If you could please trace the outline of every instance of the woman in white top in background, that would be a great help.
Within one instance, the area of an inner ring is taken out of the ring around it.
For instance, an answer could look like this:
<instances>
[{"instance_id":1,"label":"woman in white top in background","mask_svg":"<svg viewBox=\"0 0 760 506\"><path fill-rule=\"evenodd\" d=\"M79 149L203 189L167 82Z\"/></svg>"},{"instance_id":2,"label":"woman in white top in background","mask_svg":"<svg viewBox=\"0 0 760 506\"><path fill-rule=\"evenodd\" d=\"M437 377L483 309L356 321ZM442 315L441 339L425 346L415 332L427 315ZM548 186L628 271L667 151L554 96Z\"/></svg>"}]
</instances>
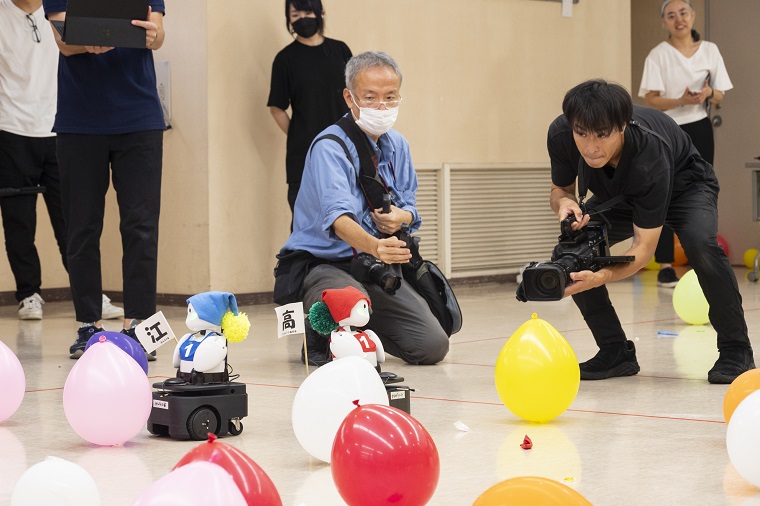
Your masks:
<instances>
[{"instance_id":1,"label":"woman in white top in background","mask_svg":"<svg viewBox=\"0 0 760 506\"><path fill-rule=\"evenodd\" d=\"M669 38L655 47L646 58L639 96L645 98L646 105L663 111L674 119L691 138L694 145L704 159L713 165L714 145L712 124L708 112L708 104L718 105L723 101L724 92L733 88L721 55L715 44L701 39L699 33L693 30L695 12L689 0L664 0L660 12L663 24L669 33ZM670 265L673 260L673 235L669 227L663 227L660 242L655 253L655 260L660 263L661 269L657 282L662 286L674 286L678 280Z\"/></svg>"}]
</instances>

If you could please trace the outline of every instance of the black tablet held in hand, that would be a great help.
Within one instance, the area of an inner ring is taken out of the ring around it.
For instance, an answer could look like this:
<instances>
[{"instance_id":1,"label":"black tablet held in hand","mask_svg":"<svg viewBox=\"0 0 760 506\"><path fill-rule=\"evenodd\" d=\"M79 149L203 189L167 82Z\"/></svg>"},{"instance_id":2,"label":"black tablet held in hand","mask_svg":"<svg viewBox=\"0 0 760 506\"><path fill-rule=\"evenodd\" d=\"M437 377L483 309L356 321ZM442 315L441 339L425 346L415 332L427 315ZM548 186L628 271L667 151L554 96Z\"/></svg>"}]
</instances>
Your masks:
<instances>
[{"instance_id":1,"label":"black tablet held in hand","mask_svg":"<svg viewBox=\"0 0 760 506\"><path fill-rule=\"evenodd\" d=\"M149 0L68 0L65 24L63 28L62 39L68 45L140 48L146 48L146 43L145 29L131 24L131 20L147 20Z\"/></svg>"}]
</instances>

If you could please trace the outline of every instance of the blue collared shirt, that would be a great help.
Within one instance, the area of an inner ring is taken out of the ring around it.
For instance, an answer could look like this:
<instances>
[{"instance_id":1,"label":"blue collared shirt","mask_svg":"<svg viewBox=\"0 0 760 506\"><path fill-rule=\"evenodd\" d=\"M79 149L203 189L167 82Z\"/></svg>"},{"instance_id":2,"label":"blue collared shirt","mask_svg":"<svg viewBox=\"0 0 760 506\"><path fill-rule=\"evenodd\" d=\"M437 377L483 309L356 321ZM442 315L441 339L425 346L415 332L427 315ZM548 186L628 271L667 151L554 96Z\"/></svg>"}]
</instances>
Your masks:
<instances>
[{"instance_id":1,"label":"blue collared shirt","mask_svg":"<svg viewBox=\"0 0 760 506\"><path fill-rule=\"evenodd\" d=\"M370 209L357 182L357 175L360 164L357 149L342 129L336 125L332 125L316 136L318 138L326 134L336 135L344 141L352 157L350 162L341 146L333 140L324 139L313 145L307 157L301 184L294 210L293 231L283 248L289 250L305 250L320 258L330 260L344 260L353 256L351 246L336 235L332 228L333 223L342 215L346 214L361 224L365 231L377 237L379 233L370 217ZM408 141L394 129L379 137L376 152L378 159L378 172L388 187L396 207L411 212L415 219L410 225L410 232L417 230L421 223L416 207L417 176L412 164Z\"/></svg>"}]
</instances>

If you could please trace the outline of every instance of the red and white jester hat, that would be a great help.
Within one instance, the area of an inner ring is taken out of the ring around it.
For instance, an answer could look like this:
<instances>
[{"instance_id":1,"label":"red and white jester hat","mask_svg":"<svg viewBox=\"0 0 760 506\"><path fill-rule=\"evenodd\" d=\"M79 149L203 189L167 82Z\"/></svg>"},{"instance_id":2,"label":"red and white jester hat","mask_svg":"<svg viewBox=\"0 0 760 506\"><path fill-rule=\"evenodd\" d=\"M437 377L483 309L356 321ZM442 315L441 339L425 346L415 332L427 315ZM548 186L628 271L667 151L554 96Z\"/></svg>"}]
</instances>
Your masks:
<instances>
[{"instance_id":1,"label":"red and white jester hat","mask_svg":"<svg viewBox=\"0 0 760 506\"><path fill-rule=\"evenodd\" d=\"M351 311L359 300L366 300L369 307L371 302L366 295L356 288L352 286L348 286L342 289L330 289L322 291L322 300L328 307L330 313L335 322L339 322L350 316Z\"/></svg>"}]
</instances>

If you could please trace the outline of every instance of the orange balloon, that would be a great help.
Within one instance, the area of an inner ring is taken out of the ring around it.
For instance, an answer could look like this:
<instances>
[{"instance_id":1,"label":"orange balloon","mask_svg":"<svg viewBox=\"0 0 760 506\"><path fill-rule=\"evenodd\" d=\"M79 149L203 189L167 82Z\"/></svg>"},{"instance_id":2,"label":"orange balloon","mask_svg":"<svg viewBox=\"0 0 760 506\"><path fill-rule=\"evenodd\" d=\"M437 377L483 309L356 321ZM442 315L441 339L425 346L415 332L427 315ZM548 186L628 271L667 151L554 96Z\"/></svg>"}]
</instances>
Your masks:
<instances>
[{"instance_id":1,"label":"orange balloon","mask_svg":"<svg viewBox=\"0 0 760 506\"><path fill-rule=\"evenodd\" d=\"M684 252L683 248L676 234L674 237L674 260L672 264L674 266L681 266L688 265L688 260Z\"/></svg>"},{"instance_id":2,"label":"orange balloon","mask_svg":"<svg viewBox=\"0 0 760 506\"><path fill-rule=\"evenodd\" d=\"M725 395L723 410L725 423L728 423L734 411L741 402L750 394L760 389L760 369L752 369L743 373L734 380L729 387Z\"/></svg>"},{"instance_id":3,"label":"orange balloon","mask_svg":"<svg viewBox=\"0 0 760 506\"><path fill-rule=\"evenodd\" d=\"M529 476L508 479L488 488L471 506L501 506L513 504L518 505L566 506L591 506L591 503L577 492L569 487L553 480L541 477Z\"/></svg>"}]
</instances>

